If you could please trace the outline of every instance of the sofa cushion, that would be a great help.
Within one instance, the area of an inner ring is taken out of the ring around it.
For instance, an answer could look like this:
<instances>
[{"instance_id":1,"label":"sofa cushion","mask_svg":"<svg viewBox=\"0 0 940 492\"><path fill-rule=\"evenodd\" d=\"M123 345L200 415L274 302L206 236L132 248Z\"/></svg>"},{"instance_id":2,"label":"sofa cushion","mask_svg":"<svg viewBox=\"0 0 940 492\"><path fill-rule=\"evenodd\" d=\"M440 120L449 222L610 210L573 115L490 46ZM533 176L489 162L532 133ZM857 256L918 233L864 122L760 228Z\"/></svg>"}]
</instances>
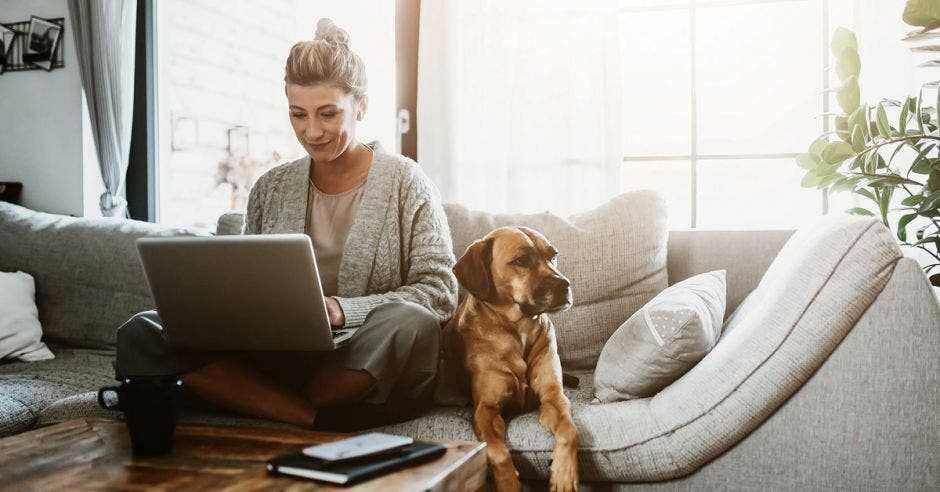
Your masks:
<instances>
[{"instance_id":1,"label":"sofa cushion","mask_svg":"<svg viewBox=\"0 0 940 492\"><path fill-rule=\"evenodd\" d=\"M666 288L621 325L604 346L595 373L595 395L601 403L652 396L685 373L708 353L718 341L724 318L726 290L724 269L697 275Z\"/></svg>"},{"instance_id":2,"label":"sofa cushion","mask_svg":"<svg viewBox=\"0 0 940 492\"><path fill-rule=\"evenodd\" d=\"M32 362L17 362L0 364L0 436L14 434L33 427L44 409L57 400L114 383L112 362L113 351L76 349L57 346L52 348L57 355L55 359Z\"/></svg>"},{"instance_id":3,"label":"sofa cushion","mask_svg":"<svg viewBox=\"0 0 940 492\"><path fill-rule=\"evenodd\" d=\"M519 225L539 230L559 251L558 268L571 282L574 299L573 308L551 316L556 330L560 360L567 370L593 370L604 344L621 323L667 286L666 256L667 240L667 215L665 201L659 193L647 190L622 193L594 210L564 218L549 213L531 214L496 214L470 210L458 204L444 204L452 236L455 256L459 258L470 244L497 227Z\"/></svg>"},{"instance_id":4,"label":"sofa cushion","mask_svg":"<svg viewBox=\"0 0 940 492\"><path fill-rule=\"evenodd\" d=\"M35 301L35 283L31 275L21 271L16 272L0 272L0 359L18 359L24 361L32 361L50 359L54 356L42 341L42 328L38 318L38 312Z\"/></svg>"},{"instance_id":5,"label":"sofa cushion","mask_svg":"<svg viewBox=\"0 0 940 492\"><path fill-rule=\"evenodd\" d=\"M47 340L84 348L114 348L116 328L139 311L154 308L136 251L135 240L143 236L164 236L208 234L204 231L176 228L129 220L78 218L38 212L0 201L0 271L24 270L35 278L40 320Z\"/></svg>"}]
</instances>

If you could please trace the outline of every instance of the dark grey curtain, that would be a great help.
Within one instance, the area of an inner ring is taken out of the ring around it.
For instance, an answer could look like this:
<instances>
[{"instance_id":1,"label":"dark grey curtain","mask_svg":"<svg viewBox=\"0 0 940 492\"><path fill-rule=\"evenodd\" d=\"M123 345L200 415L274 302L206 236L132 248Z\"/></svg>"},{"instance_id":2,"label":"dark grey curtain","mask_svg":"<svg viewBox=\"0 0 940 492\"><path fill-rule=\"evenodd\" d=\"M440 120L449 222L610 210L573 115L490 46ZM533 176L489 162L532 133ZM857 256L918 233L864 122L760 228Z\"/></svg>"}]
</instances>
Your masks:
<instances>
[{"instance_id":1,"label":"dark grey curtain","mask_svg":"<svg viewBox=\"0 0 940 492\"><path fill-rule=\"evenodd\" d=\"M127 217L126 201L123 197L125 176L128 165L133 107L136 17L137 0L68 0L82 82L88 106L93 134L103 180L106 190L100 197L101 212L105 216Z\"/></svg>"}]
</instances>

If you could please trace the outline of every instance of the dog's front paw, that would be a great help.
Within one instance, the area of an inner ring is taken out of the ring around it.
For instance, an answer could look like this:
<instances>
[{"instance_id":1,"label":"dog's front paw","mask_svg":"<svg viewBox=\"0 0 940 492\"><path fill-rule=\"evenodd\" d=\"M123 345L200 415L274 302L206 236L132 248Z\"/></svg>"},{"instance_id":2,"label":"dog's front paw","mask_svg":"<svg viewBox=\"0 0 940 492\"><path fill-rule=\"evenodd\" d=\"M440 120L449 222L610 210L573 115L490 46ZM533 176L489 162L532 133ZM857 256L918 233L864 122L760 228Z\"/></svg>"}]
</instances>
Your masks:
<instances>
[{"instance_id":1,"label":"dog's front paw","mask_svg":"<svg viewBox=\"0 0 940 492\"><path fill-rule=\"evenodd\" d=\"M577 491L579 484L577 461L572 459L557 459L552 461L550 468L550 490L553 492L572 492Z\"/></svg>"},{"instance_id":2,"label":"dog's front paw","mask_svg":"<svg viewBox=\"0 0 940 492\"><path fill-rule=\"evenodd\" d=\"M517 476L513 475L505 475L501 477L494 475L494 480L495 490L498 492L521 492L521 484Z\"/></svg>"}]
</instances>

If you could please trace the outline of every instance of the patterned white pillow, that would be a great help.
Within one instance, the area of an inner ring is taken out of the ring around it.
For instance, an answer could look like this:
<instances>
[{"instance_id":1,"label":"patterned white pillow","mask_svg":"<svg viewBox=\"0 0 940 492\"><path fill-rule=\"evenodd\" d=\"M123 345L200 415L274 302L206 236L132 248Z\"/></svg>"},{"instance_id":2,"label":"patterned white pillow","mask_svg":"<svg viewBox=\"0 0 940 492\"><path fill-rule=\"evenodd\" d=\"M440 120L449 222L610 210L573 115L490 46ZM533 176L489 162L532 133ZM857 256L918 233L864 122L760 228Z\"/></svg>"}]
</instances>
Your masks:
<instances>
[{"instance_id":1,"label":"patterned white pillow","mask_svg":"<svg viewBox=\"0 0 940 492\"><path fill-rule=\"evenodd\" d=\"M595 373L595 398L601 402L608 402L653 396L687 372L713 348L721 333L726 301L726 270L719 270L695 276L666 288L620 326L603 347Z\"/></svg>"},{"instance_id":2,"label":"patterned white pillow","mask_svg":"<svg viewBox=\"0 0 940 492\"><path fill-rule=\"evenodd\" d=\"M35 301L35 285L33 277L26 273L19 271L14 273L0 272L0 360L9 359L18 359L24 361L35 361L55 358L52 353L41 340L42 330L38 317L38 311Z\"/></svg>"}]
</instances>

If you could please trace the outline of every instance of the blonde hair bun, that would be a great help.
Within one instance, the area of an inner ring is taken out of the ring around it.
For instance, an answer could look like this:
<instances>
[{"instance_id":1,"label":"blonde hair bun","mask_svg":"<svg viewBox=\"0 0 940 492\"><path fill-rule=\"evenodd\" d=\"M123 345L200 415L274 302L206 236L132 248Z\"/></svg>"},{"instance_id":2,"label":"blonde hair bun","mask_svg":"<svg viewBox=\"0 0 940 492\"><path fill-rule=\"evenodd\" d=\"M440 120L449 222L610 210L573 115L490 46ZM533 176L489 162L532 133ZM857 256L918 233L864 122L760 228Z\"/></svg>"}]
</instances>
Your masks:
<instances>
[{"instance_id":1,"label":"blonde hair bun","mask_svg":"<svg viewBox=\"0 0 940 492\"><path fill-rule=\"evenodd\" d=\"M322 40L334 45L342 46L348 49L350 44L350 38L347 32L338 26L330 18L321 18L318 22L315 36L315 40Z\"/></svg>"},{"instance_id":2,"label":"blonde hair bun","mask_svg":"<svg viewBox=\"0 0 940 492\"><path fill-rule=\"evenodd\" d=\"M315 39L296 43L291 49L285 67L285 83L305 86L323 83L333 84L358 98L365 96L367 89L367 78L364 64L359 55L349 48L350 36L345 30L339 27L330 18L322 18L318 20Z\"/></svg>"}]
</instances>

